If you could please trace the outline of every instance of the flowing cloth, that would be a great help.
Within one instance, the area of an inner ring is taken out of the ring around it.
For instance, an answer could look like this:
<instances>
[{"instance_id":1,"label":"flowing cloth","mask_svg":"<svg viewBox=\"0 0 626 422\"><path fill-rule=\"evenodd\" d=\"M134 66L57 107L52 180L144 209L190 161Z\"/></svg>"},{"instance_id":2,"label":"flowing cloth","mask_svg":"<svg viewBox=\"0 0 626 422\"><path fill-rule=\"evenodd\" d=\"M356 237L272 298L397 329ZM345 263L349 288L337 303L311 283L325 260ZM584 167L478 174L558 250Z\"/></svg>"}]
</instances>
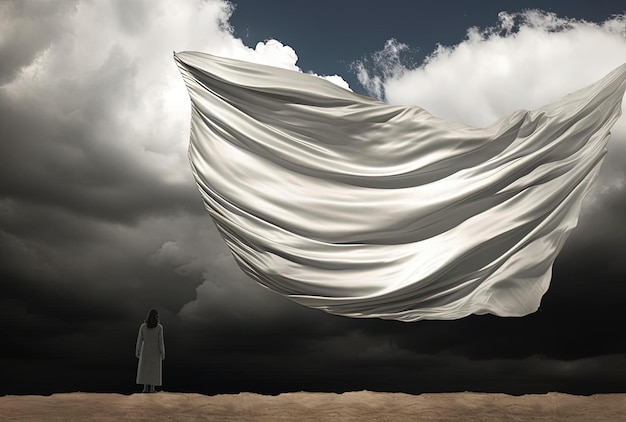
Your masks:
<instances>
[{"instance_id":1,"label":"flowing cloth","mask_svg":"<svg viewBox=\"0 0 626 422\"><path fill-rule=\"evenodd\" d=\"M413 321L423 319L455 319L474 314L490 313L501 316L521 316L536 311L549 286L553 262L577 221L583 199L597 175L605 154L609 131L618 118L626 81L626 64L594 84L540 109L514 112L485 128L475 128L439 119L418 106L393 106L348 91L314 75L193 52L175 53L175 59L189 91L192 107L189 159L203 202L241 269L260 284L303 305L340 315Z\"/></svg>"}]
</instances>

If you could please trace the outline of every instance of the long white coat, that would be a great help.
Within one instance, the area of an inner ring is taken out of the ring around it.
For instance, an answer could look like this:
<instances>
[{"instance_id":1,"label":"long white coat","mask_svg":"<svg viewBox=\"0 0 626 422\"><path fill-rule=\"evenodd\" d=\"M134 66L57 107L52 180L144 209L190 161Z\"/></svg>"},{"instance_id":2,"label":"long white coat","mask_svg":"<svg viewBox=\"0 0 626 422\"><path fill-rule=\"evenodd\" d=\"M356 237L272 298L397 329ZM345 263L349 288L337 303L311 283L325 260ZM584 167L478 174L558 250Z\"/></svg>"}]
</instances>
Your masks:
<instances>
[{"instance_id":1,"label":"long white coat","mask_svg":"<svg viewBox=\"0 0 626 422\"><path fill-rule=\"evenodd\" d=\"M165 351L162 325L160 324L153 328L148 328L147 324L143 323L140 327L136 344L136 356L139 360L136 381L137 384L145 384L158 386L162 386L162 361L165 357Z\"/></svg>"}]
</instances>

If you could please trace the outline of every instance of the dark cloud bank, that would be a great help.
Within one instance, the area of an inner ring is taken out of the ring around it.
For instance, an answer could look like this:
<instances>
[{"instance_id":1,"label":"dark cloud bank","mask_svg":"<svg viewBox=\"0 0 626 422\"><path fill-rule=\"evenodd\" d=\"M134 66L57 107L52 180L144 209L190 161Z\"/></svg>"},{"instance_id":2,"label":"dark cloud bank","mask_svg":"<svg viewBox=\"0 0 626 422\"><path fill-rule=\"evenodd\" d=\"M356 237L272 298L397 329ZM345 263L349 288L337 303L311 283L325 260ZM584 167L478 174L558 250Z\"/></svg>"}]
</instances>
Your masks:
<instances>
[{"instance_id":1,"label":"dark cloud bank","mask_svg":"<svg viewBox=\"0 0 626 422\"><path fill-rule=\"evenodd\" d=\"M13 29L0 43L0 125L2 132L0 147L0 339L0 394L46 394L69 391L133 392L136 363L134 345L137 329L149 307L156 306L161 311L167 350L164 366L164 389L171 391L191 391L204 393L368 390L398 392L487 391L517 394L552 391L582 394L626 391L626 340L623 333L626 268L623 252L626 248L624 144L617 143L606 161L594 201L589 201L577 227L555 264L552 284L537 313L521 318L475 316L455 321L426 321L415 323L344 318L306 309L260 287L241 275L203 208L185 161L186 107L174 121L168 121L166 103L143 103L160 95L140 83L142 56L136 51L104 45L100 60L74 72L70 66L81 62L77 52L63 64L59 52L70 46L73 13L86 13L77 2L14 2L1 5L2 17ZM134 40L139 30L112 9L110 13L124 40ZM224 17L232 11L222 4L209 2L210 13ZM211 24L233 43L234 39L217 19ZM16 33L25 22L36 22L28 32ZM44 71L31 65L39 59L47 62ZM181 138L168 150L168 138Z\"/></svg>"}]
</instances>

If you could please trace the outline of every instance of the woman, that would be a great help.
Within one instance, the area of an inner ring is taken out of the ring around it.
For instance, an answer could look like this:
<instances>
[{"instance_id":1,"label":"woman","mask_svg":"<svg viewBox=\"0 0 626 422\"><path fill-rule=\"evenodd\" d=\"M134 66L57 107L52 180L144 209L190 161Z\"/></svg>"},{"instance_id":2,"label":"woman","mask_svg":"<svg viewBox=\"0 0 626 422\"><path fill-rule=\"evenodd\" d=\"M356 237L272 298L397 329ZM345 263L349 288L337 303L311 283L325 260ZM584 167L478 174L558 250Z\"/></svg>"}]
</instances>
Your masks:
<instances>
[{"instance_id":1,"label":"woman","mask_svg":"<svg viewBox=\"0 0 626 422\"><path fill-rule=\"evenodd\" d=\"M144 384L142 393L155 393L155 386L162 386L162 367L161 363L165 356L165 351L163 335L163 328L159 321L159 315L157 309L150 309L144 322L140 327L136 344L136 356L139 360L136 381L137 384Z\"/></svg>"}]
</instances>

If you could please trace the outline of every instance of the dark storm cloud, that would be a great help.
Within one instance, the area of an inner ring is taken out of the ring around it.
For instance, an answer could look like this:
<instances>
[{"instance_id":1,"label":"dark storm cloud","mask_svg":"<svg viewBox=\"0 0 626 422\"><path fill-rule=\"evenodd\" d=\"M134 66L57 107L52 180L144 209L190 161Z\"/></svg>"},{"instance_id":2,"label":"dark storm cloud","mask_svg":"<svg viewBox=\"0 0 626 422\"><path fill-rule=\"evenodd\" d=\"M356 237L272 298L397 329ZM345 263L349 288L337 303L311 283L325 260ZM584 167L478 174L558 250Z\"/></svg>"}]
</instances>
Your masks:
<instances>
[{"instance_id":1,"label":"dark storm cloud","mask_svg":"<svg viewBox=\"0 0 626 422\"><path fill-rule=\"evenodd\" d=\"M129 141L123 133L117 132L119 125L112 124L110 129L104 133L91 133L94 121L104 122L111 105L104 102L97 104L96 109L78 106L84 113L100 117L93 117L75 114L70 117L51 108L38 106L39 102L16 107L4 99L0 105L0 124L4 129L5 140L0 146L0 153L6 161L0 169L3 194L12 198L50 208L59 208L82 216L114 222L132 223L143 216L168 214L183 211L198 214L203 210L197 199L197 193L190 176L185 184L168 184L139 168L125 152L111 145L112 139ZM105 84L98 89L91 88L81 93L85 97L98 96L101 91L110 94L109 86ZM33 113L37 113L37 118L33 120Z\"/></svg>"},{"instance_id":2,"label":"dark storm cloud","mask_svg":"<svg viewBox=\"0 0 626 422\"><path fill-rule=\"evenodd\" d=\"M2 59L0 63L0 85L12 80L23 66L27 66L43 51L49 46L52 40L66 31L67 14L77 4L78 0L46 1L34 1L8 0L0 4L0 18L4 26L0 40L0 55Z\"/></svg>"},{"instance_id":3,"label":"dark storm cloud","mask_svg":"<svg viewBox=\"0 0 626 422\"><path fill-rule=\"evenodd\" d=\"M48 91L49 98L0 98L0 124L3 128L4 141L0 146L0 150L4 163L0 170L4 194L16 199L49 207L56 207L81 215L111 221L132 222L145 215L165 214L183 210L194 213L201 212L196 190L189 174L185 183L169 184L137 162L124 145L134 143L136 134L126 128L123 121L115 115L116 110L124 105L118 101L132 92L134 68L122 59L109 59L97 71L90 75L91 83L82 82ZM132 110L132 104L125 107Z\"/></svg>"},{"instance_id":4,"label":"dark storm cloud","mask_svg":"<svg viewBox=\"0 0 626 422\"><path fill-rule=\"evenodd\" d=\"M194 256L183 257L176 267L151 258L166 241L176 241L187 235L200 250L210 252L212 224L196 218L204 212L186 164L184 130L187 108L181 107L177 116L169 113L178 100L167 93L170 82L176 75L169 47L166 54L132 45L132 40L143 35L134 30L128 35L116 35L115 28L128 25L122 21L124 2L116 2L112 12L105 3L97 5L51 2L18 2L2 4L2 28L8 60L3 60L4 85L0 93L0 125L3 129L0 151L4 164L0 167L0 250L2 258L1 277L6 308L15 311L3 321L41 322L59 338L67 336L67 348L80 347L81 324L142 319L146 309L158 303L164 313L174 314L193 298L203 270L198 265L182 273L178 267L190 263ZM151 55L170 67L141 65ZM93 20L97 15L109 24L100 26L89 20L84 26L80 16ZM24 338L11 331L17 349ZM51 350L56 346L43 342L38 349ZM31 344L43 336L32 336ZM9 324L2 328L10 330L16 326Z\"/></svg>"}]
</instances>

